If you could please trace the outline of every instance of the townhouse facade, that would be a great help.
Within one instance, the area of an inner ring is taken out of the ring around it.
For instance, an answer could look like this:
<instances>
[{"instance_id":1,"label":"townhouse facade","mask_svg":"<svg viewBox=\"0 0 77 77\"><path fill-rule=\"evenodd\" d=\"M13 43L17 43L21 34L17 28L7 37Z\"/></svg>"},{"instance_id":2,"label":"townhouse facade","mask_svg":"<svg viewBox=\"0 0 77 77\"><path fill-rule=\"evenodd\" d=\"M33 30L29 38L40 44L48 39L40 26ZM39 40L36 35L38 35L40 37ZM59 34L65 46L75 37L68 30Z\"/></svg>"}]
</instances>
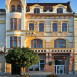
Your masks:
<instances>
[{"instance_id":1,"label":"townhouse facade","mask_svg":"<svg viewBox=\"0 0 77 77\"><path fill-rule=\"evenodd\" d=\"M6 7L6 11L3 9L0 10L0 73L16 73L13 71L17 70L13 68L15 66L10 66L12 65L6 63L4 56L8 53L8 50L13 48L14 47L28 47L30 48L39 54L40 58L40 62L33 66L27 69L28 72L51 72L57 74L72 74L77 72L77 59L76 61L77 55L77 51L76 53L77 47L76 49L77 43L77 33L76 29L77 18L77 14L74 13L71 8L70 3L71 2L63 3L26 3L26 0L5 0ZM52 65L49 65L50 62L52 62Z\"/></svg>"}]
</instances>

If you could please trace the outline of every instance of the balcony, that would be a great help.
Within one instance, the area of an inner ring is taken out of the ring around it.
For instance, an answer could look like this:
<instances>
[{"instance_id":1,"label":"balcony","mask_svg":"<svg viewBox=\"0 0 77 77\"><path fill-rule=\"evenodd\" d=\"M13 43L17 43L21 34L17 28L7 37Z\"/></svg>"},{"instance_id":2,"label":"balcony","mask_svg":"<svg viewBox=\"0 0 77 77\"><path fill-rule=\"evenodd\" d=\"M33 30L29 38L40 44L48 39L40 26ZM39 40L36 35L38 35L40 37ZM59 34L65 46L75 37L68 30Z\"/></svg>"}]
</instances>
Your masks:
<instances>
[{"instance_id":1,"label":"balcony","mask_svg":"<svg viewBox=\"0 0 77 77\"><path fill-rule=\"evenodd\" d=\"M38 53L72 53L73 52L73 48L30 48L33 50Z\"/></svg>"},{"instance_id":2,"label":"balcony","mask_svg":"<svg viewBox=\"0 0 77 77\"><path fill-rule=\"evenodd\" d=\"M26 30L25 33L25 35L35 35L35 30Z\"/></svg>"},{"instance_id":3,"label":"balcony","mask_svg":"<svg viewBox=\"0 0 77 77\"><path fill-rule=\"evenodd\" d=\"M0 52L4 52L4 47L0 47Z\"/></svg>"}]
</instances>

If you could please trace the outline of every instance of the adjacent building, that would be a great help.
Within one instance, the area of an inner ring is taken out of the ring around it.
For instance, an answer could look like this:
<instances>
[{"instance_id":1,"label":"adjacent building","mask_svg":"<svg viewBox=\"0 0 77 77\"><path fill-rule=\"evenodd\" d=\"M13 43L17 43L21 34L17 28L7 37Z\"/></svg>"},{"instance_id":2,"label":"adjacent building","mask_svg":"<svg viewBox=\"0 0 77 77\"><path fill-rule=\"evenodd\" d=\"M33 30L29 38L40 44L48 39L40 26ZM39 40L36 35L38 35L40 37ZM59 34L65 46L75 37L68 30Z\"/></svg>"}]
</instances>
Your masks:
<instances>
[{"instance_id":1,"label":"adjacent building","mask_svg":"<svg viewBox=\"0 0 77 77\"><path fill-rule=\"evenodd\" d=\"M77 54L76 49L77 51L76 45L77 47L77 33L76 29L77 18L77 14L74 13L71 8L70 3L71 2L63 3L26 3L26 0L5 0L6 7L6 11L2 9L0 11L0 72L3 73L15 73L14 71L15 69L13 68L14 66L11 67L11 65L6 63L4 56L5 56L7 52L8 54L8 50L13 48L14 47L28 47L32 49L39 54L40 58L40 62L33 66L27 69L27 71L36 72L51 72L57 74L73 74L73 72L77 73L77 59L76 61ZM50 67L49 64L51 62L53 63Z\"/></svg>"}]
</instances>

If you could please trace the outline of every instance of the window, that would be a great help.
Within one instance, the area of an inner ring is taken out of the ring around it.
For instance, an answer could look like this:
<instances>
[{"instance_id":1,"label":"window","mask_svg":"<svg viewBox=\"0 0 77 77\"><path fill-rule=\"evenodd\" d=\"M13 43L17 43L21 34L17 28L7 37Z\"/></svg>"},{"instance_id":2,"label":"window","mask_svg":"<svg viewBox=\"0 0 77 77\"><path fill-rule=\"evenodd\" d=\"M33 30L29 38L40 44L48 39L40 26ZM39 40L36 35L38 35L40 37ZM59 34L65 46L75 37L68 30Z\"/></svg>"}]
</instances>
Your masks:
<instances>
[{"instance_id":1,"label":"window","mask_svg":"<svg viewBox=\"0 0 77 77\"><path fill-rule=\"evenodd\" d=\"M11 19L11 28L9 29L14 30L21 30L21 19L13 18L15 19Z\"/></svg>"},{"instance_id":2,"label":"window","mask_svg":"<svg viewBox=\"0 0 77 77\"><path fill-rule=\"evenodd\" d=\"M44 32L44 23L40 22L42 23L39 23L39 32Z\"/></svg>"},{"instance_id":3,"label":"window","mask_svg":"<svg viewBox=\"0 0 77 77\"><path fill-rule=\"evenodd\" d=\"M40 9L39 8L35 8L34 11L34 13L40 13Z\"/></svg>"},{"instance_id":4,"label":"window","mask_svg":"<svg viewBox=\"0 0 77 77\"><path fill-rule=\"evenodd\" d=\"M17 12L21 12L21 5L18 5L17 8Z\"/></svg>"},{"instance_id":5,"label":"window","mask_svg":"<svg viewBox=\"0 0 77 77\"><path fill-rule=\"evenodd\" d=\"M42 48L42 40L39 39L35 39L31 41L31 48Z\"/></svg>"},{"instance_id":6,"label":"window","mask_svg":"<svg viewBox=\"0 0 77 77\"><path fill-rule=\"evenodd\" d=\"M29 30L34 30L34 23L29 23Z\"/></svg>"},{"instance_id":7,"label":"window","mask_svg":"<svg viewBox=\"0 0 77 77\"><path fill-rule=\"evenodd\" d=\"M21 38L19 37L13 36L15 37L10 37L10 48L16 47L20 47L21 45Z\"/></svg>"},{"instance_id":8,"label":"window","mask_svg":"<svg viewBox=\"0 0 77 77\"><path fill-rule=\"evenodd\" d=\"M30 67L29 70L30 71L45 71L45 60L43 59L41 60L36 64L35 65Z\"/></svg>"},{"instance_id":9,"label":"window","mask_svg":"<svg viewBox=\"0 0 77 77\"><path fill-rule=\"evenodd\" d=\"M57 22L53 22L55 23L52 23L53 28L53 32L57 32L57 24L58 26Z\"/></svg>"},{"instance_id":10,"label":"window","mask_svg":"<svg viewBox=\"0 0 77 77\"><path fill-rule=\"evenodd\" d=\"M67 23L63 22L65 23L62 23L62 30L63 32L67 32Z\"/></svg>"},{"instance_id":11,"label":"window","mask_svg":"<svg viewBox=\"0 0 77 77\"><path fill-rule=\"evenodd\" d=\"M63 12L63 8L58 8L57 11L57 13L62 14Z\"/></svg>"},{"instance_id":12,"label":"window","mask_svg":"<svg viewBox=\"0 0 77 77\"><path fill-rule=\"evenodd\" d=\"M66 46L66 41L62 39L58 39L54 41L54 47L57 48L65 48Z\"/></svg>"},{"instance_id":13,"label":"window","mask_svg":"<svg viewBox=\"0 0 77 77\"><path fill-rule=\"evenodd\" d=\"M11 10L11 12L15 12L15 5L12 5Z\"/></svg>"}]
</instances>

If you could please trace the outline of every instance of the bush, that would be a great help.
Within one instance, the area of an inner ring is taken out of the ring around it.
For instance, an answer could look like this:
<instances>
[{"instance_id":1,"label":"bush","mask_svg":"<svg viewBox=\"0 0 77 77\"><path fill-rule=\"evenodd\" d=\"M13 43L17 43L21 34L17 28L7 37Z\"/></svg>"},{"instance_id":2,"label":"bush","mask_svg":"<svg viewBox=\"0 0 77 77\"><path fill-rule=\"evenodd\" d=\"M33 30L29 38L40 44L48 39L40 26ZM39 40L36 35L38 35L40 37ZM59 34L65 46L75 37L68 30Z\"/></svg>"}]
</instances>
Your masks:
<instances>
[{"instance_id":1,"label":"bush","mask_svg":"<svg viewBox=\"0 0 77 77\"><path fill-rule=\"evenodd\" d=\"M31 75L27 74L25 75L20 75L23 77L31 77Z\"/></svg>"},{"instance_id":2,"label":"bush","mask_svg":"<svg viewBox=\"0 0 77 77\"><path fill-rule=\"evenodd\" d=\"M48 77L60 77L56 74L50 74L48 75L46 76Z\"/></svg>"}]
</instances>

